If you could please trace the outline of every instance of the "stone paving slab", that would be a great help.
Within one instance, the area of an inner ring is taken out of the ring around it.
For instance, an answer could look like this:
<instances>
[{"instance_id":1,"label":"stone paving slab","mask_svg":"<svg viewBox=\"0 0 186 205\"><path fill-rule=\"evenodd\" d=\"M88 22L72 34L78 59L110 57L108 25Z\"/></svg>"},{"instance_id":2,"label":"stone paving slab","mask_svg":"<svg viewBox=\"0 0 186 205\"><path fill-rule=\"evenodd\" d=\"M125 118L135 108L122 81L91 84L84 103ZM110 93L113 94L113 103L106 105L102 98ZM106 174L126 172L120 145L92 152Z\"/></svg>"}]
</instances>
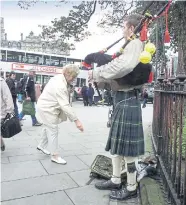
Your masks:
<instances>
[{"instance_id":1,"label":"stone paving slab","mask_svg":"<svg viewBox=\"0 0 186 205\"><path fill-rule=\"evenodd\" d=\"M34 139L29 139L31 140L28 140L24 141L26 140L22 141L24 140L19 140L19 142L15 141L9 141L8 143L8 147L7 145L6 150L20 148L34 147L36 148L38 144L36 140Z\"/></svg>"},{"instance_id":2,"label":"stone paving slab","mask_svg":"<svg viewBox=\"0 0 186 205\"><path fill-rule=\"evenodd\" d=\"M2 157L6 157L21 156L35 154L41 153L35 148L31 148L29 147L27 148L23 148L19 149L21 148L13 149L9 149L2 153L1 154ZM8 146L9 146L8 142L7 145Z\"/></svg>"},{"instance_id":3,"label":"stone paving slab","mask_svg":"<svg viewBox=\"0 0 186 205\"><path fill-rule=\"evenodd\" d=\"M9 161L8 157L1 157L1 164L5 164L9 163Z\"/></svg>"},{"instance_id":4,"label":"stone paving slab","mask_svg":"<svg viewBox=\"0 0 186 205\"><path fill-rule=\"evenodd\" d=\"M65 151L79 150L81 150L85 149L85 147L81 145L76 143L77 144L72 143L74 144L64 144L66 145L62 144L59 146Z\"/></svg>"},{"instance_id":5,"label":"stone paving slab","mask_svg":"<svg viewBox=\"0 0 186 205\"><path fill-rule=\"evenodd\" d=\"M87 165L90 167L97 155L95 152L94 154L90 154L82 155L76 156Z\"/></svg>"},{"instance_id":6,"label":"stone paving slab","mask_svg":"<svg viewBox=\"0 0 186 205\"><path fill-rule=\"evenodd\" d=\"M53 192L57 191L61 191L65 189L74 188L78 186L66 173L61 173L63 174L52 175L26 179L7 182L2 182L2 184L1 189L2 187L1 199L2 201L6 200L17 199L24 197ZM37 204L40 205L40 204L41 203Z\"/></svg>"},{"instance_id":7,"label":"stone paving slab","mask_svg":"<svg viewBox=\"0 0 186 205\"><path fill-rule=\"evenodd\" d=\"M108 205L109 203L109 199L108 194L109 196L110 191L101 191L94 188L94 186L86 186L82 187L68 190L65 191L67 194L71 199L74 204L75 205Z\"/></svg>"},{"instance_id":8,"label":"stone paving slab","mask_svg":"<svg viewBox=\"0 0 186 205\"><path fill-rule=\"evenodd\" d=\"M52 163L50 159L46 160L41 160L41 162L46 171L50 174L54 174L68 172L80 170L86 169L89 167L86 165L79 159L75 156L68 156L70 157L65 157L65 159L67 162L67 164L66 165L62 165L54 163Z\"/></svg>"},{"instance_id":9,"label":"stone paving slab","mask_svg":"<svg viewBox=\"0 0 186 205\"><path fill-rule=\"evenodd\" d=\"M60 150L61 156L65 157L68 156L79 155L83 155L86 153L82 150L73 150L65 151L61 150L61 152Z\"/></svg>"},{"instance_id":10,"label":"stone paving slab","mask_svg":"<svg viewBox=\"0 0 186 205\"><path fill-rule=\"evenodd\" d=\"M89 170L84 170L72 172L68 173L69 176L80 186L85 186L87 185L87 181L88 183L90 179L89 175L90 177L90 170L88 169ZM95 179L89 184L94 184L98 181L100 180Z\"/></svg>"},{"instance_id":11,"label":"stone paving slab","mask_svg":"<svg viewBox=\"0 0 186 205\"><path fill-rule=\"evenodd\" d=\"M14 180L30 178L39 176L48 175L48 174L43 167L39 161L29 161L25 162L21 162L15 163L3 164L1 167L1 181L10 181Z\"/></svg>"},{"instance_id":12,"label":"stone paving slab","mask_svg":"<svg viewBox=\"0 0 186 205\"><path fill-rule=\"evenodd\" d=\"M33 154L29 155L15 156L9 157L10 164L11 163L20 162L29 161L33 161L47 159L49 158L49 156L44 154Z\"/></svg>"},{"instance_id":13,"label":"stone paving slab","mask_svg":"<svg viewBox=\"0 0 186 205\"><path fill-rule=\"evenodd\" d=\"M29 197L15 200L2 202L1 205L74 205L64 191L59 191L57 192L56 192L45 194Z\"/></svg>"}]
</instances>

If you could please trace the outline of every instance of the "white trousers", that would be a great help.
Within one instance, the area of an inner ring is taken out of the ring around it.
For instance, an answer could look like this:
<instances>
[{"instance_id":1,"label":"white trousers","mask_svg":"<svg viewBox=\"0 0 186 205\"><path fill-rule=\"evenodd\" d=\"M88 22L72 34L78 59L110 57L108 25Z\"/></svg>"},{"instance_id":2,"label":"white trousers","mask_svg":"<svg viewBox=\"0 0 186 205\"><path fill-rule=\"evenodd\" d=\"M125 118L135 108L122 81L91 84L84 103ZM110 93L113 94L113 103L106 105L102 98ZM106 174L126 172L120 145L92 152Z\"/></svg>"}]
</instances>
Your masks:
<instances>
[{"instance_id":1,"label":"white trousers","mask_svg":"<svg viewBox=\"0 0 186 205\"><path fill-rule=\"evenodd\" d=\"M46 147L48 147L47 149L50 151L51 155L56 154L58 150L58 125L45 125L47 124L43 125L42 133L41 135L42 137L40 142L39 145L40 146L45 149Z\"/></svg>"},{"instance_id":2,"label":"white trousers","mask_svg":"<svg viewBox=\"0 0 186 205\"><path fill-rule=\"evenodd\" d=\"M111 179L112 182L116 184L120 184L121 182L121 175L122 169L121 169L123 157L125 161L125 166L127 169L127 164L135 162L137 158L135 157L124 157L117 155L112 155L113 174L112 178ZM130 174L127 170L127 188L129 191L133 191L137 188L137 184L136 177L137 171L135 171L131 173Z\"/></svg>"}]
</instances>

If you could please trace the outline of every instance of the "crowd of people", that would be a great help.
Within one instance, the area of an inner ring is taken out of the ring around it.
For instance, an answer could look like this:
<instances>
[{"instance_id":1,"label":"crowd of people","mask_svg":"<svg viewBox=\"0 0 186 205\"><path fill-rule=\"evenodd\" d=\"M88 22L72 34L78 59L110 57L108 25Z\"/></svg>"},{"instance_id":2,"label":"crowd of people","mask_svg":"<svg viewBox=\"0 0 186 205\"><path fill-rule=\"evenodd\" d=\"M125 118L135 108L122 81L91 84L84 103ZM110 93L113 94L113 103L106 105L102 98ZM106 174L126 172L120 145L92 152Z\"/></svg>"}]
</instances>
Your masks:
<instances>
[{"instance_id":1,"label":"crowd of people","mask_svg":"<svg viewBox=\"0 0 186 205\"><path fill-rule=\"evenodd\" d=\"M111 105L113 104L112 99L112 92L108 90L99 90L99 92L98 94L98 90L94 87L93 88L92 83L89 83L88 87L87 85L86 87L85 83L81 89L81 93L83 100L83 102L84 106L88 106L97 105L100 103L101 104L103 102L105 105L105 103L110 106ZM103 98L103 101L102 100L101 102L101 98ZM100 96L99 94L100 93Z\"/></svg>"}]
</instances>

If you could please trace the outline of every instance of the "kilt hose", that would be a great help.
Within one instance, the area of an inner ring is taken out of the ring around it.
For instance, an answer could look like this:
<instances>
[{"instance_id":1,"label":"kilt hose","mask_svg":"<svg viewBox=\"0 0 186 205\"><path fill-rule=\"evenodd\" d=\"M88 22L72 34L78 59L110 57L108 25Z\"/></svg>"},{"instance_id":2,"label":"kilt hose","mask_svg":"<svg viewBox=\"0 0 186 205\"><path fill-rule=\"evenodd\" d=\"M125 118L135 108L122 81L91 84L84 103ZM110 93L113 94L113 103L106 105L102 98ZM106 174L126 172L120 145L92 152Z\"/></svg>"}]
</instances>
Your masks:
<instances>
[{"instance_id":1,"label":"kilt hose","mask_svg":"<svg viewBox=\"0 0 186 205\"><path fill-rule=\"evenodd\" d=\"M139 99L138 98L138 92L135 90L126 92L122 91L117 91L114 96L114 108L109 136L105 150L110 152L113 155L118 155L126 157L136 157L144 154L144 135L142 121L142 117L141 104Z\"/></svg>"}]
</instances>

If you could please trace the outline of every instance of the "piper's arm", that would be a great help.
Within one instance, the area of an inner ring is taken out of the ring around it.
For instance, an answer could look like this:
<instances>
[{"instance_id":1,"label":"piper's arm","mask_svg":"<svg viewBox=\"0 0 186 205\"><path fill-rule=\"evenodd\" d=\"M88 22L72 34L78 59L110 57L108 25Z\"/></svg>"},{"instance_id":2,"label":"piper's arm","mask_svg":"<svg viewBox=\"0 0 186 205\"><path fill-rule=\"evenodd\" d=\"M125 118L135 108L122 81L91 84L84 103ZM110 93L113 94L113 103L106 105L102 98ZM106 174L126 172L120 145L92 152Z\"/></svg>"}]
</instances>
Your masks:
<instances>
[{"instance_id":1,"label":"piper's arm","mask_svg":"<svg viewBox=\"0 0 186 205\"><path fill-rule=\"evenodd\" d=\"M115 79L120 78L128 74L133 71L133 70L137 65L139 63L139 59L140 55L143 50L143 43L138 39L134 39L136 40L132 40L126 47L122 55L121 55L117 58L113 60L109 63L102 66L96 68L93 72L93 80L96 82L108 82L111 80Z\"/></svg>"}]
</instances>

